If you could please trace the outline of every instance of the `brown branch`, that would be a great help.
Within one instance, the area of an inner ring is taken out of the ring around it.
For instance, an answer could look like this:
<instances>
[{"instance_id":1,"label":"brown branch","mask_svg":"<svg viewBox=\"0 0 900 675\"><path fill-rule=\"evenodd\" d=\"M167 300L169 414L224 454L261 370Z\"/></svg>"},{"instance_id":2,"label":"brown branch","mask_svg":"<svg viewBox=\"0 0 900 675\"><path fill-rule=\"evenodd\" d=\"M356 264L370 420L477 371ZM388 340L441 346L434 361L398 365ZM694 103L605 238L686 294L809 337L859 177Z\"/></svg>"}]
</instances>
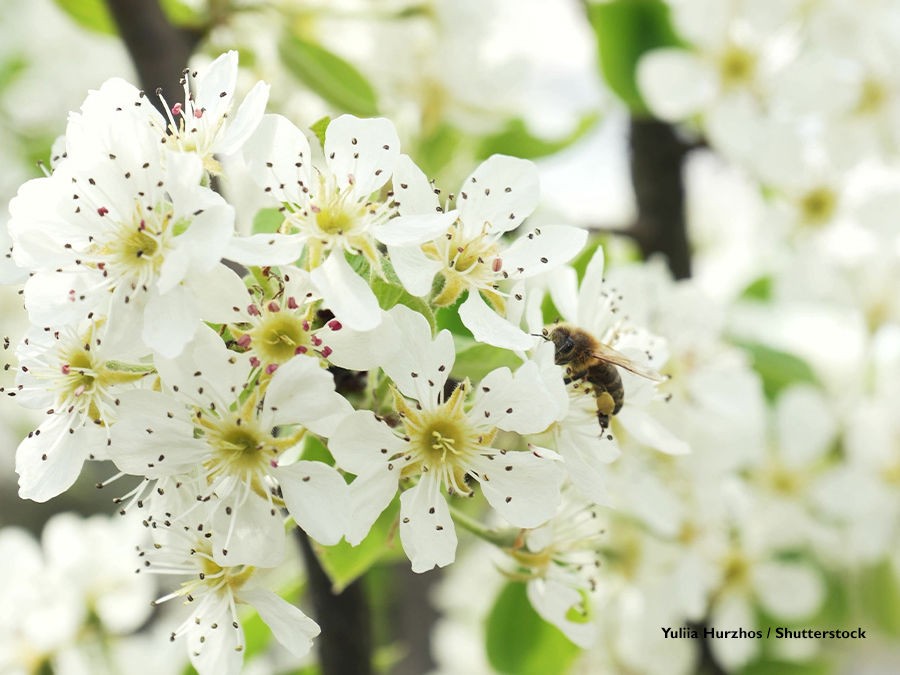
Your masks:
<instances>
[{"instance_id":1,"label":"brown branch","mask_svg":"<svg viewBox=\"0 0 900 675\"><path fill-rule=\"evenodd\" d=\"M171 102L183 100L183 89L179 82L182 73L202 36L202 31L181 29L170 23L157 0L106 0L107 6L118 28L121 37L137 70L141 88L151 94L160 88L167 101ZM148 96L150 101L165 114L160 100L155 96Z\"/></svg>"},{"instance_id":2,"label":"brown branch","mask_svg":"<svg viewBox=\"0 0 900 675\"><path fill-rule=\"evenodd\" d=\"M297 527L295 532L300 544L307 575L309 595L312 601L317 621L322 631L316 642L319 654L319 664L323 675L372 675L373 637L369 605L362 579L355 580L339 594L333 593L331 582L321 566L308 536Z\"/></svg>"},{"instance_id":3,"label":"brown branch","mask_svg":"<svg viewBox=\"0 0 900 675\"><path fill-rule=\"evenodd\" d=\"M671 125L654 119L631 117L629 134L631 175L638 211L636 224L631 231L646 257L656 252L665 255L670 269L676 278L685 278L691 275L690 249L686 231L685 192L682 171L684 159L693 146L681 139Z\"/></svg>"}]
</instances>

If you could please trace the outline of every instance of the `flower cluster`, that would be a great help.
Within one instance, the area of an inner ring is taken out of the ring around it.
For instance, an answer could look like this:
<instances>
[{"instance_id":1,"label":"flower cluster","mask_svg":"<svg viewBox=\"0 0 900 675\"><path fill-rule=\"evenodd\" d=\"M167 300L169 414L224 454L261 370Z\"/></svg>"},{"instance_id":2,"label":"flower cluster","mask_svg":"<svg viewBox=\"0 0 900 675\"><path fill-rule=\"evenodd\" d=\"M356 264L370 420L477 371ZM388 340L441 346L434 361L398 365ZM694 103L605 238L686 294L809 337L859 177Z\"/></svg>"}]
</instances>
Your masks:
<instances>
[{"instance_id":1,"label":"flower cluster","mask_svg":"<svg viewBox=\"0 0 900 675\"><path fill-rule=\"evenodd\" d=\"M32 329L16 348L19 372L9 394L47 415L17 450L20 496L44 502L73 486L86 460L110 460L119 471L101 485L138 480L116 499L123 513L139 513L153 541L139 552L141 571L187 577L157 602L182 597L192 610L170 637L186 637L191 662L201 674L239 672L245 641L237 605L250 605L296 658L306 654L320 628L266 585L262 572L282 564L289 532L297 526L323 546L361 543L390 504L398 503L399 539L416 573L455 561L458 522L503 546L517 562L511 573L533 580L532 602L583 644L589 629L568 619L592 587L572 561L597 559L597 532L547 524L606 500L601 481L622 437L676 455L688 449L653 417L652 408L664 398L665 342L617 313L618 296L603 283L603 250L596 249L581 277L568 265L586 246L587 231L560 224L525 225L538 203L537 169L525 160L495 154L471 172L455 194L444 196L402 150L390 121L343 116L331 121L320 140L281 116L264 114L269 87L259 82L241 102L236 98L237 55L230 51L199 72L184 71L185 101L163 102L164 116L142 92L116 78L90 94L57 144L51 173L24 184L9 208L14 261L30 274L23 293ZM237 164L252 177L263 208L250 229L212 185ZM556 324L540 310L546 287L567 323ZM481 513L496 514L499 530L480 523Z\"/></svg>"}]
</instances>

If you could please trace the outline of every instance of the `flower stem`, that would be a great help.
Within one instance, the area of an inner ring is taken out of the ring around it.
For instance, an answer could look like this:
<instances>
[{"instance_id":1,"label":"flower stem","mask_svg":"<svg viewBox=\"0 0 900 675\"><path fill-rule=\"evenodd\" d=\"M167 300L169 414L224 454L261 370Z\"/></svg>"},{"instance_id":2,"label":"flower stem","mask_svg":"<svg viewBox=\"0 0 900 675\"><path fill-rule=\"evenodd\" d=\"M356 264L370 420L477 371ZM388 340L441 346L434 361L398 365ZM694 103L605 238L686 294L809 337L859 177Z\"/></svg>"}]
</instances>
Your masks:
<instances>
[{"instance_id":1,"label":"flower stem","mask_svg":"<svg viewBox=\"0 0 900 675\"><path fill-rule=\"evenodd\" d=\"M520 529L506 528L502 530L490 529L486 527L481 523L453 506L450 506L450 512L453 519L456 524L471 532L482 539L503 548L509 548L514 546L520 534Z\"/></svg>"}]
</instances>

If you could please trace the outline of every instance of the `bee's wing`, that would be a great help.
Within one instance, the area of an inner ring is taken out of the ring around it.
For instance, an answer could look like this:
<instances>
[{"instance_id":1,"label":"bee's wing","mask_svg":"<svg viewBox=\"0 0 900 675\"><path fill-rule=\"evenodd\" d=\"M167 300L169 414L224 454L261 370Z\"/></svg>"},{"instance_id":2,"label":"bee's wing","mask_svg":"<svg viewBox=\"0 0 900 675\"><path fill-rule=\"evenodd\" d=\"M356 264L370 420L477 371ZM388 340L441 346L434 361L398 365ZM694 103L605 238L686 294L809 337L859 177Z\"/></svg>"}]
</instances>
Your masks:
<instances>
[{"instance_id":1,"label":"bee's wing","mask_svg":"<svg viewBox=\"0 0 900 675\"><path fill-rule=\"evenodd\" d=\"M667 378L656 371L639 365L623 354L605 344L600 343L593 354L595 358L603 362L615 365L637 375L659 382L665 381Z\"/></svg>"}]
</instances>

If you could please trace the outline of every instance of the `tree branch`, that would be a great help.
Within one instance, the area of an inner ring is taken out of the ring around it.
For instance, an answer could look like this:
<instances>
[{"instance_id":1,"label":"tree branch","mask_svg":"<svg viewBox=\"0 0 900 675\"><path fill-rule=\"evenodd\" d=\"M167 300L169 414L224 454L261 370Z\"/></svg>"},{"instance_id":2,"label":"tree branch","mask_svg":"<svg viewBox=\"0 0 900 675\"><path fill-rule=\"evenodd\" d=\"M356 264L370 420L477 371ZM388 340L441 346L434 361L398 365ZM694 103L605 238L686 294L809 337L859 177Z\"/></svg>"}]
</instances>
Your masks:
<instances>
[{"instance_id":1,"label":"tree branch","mask_svg":"<svg viewBox=\"0 0 900 675\"><path fill-rule=\"evenodd\" d=\"M157 0L106 0L107 5L137 71L141 87L150 94L160 87L167 101L182 101L183 91L180 82L181 75L203 32L181 29L171 24ZM162 102L155 96L148 96L149 100L165 115Z\"/></svg>"},{"instance_id":2,"label":"tree branch","mask_svg":"<svg viewBox=\"0 0 900 675\"><path fill-rule=\"evenodd\" d=\"M336 594L332 591L331 582L319 562L308 536L297 527L295 532L299 541L307 573L309 594L322 632L316 641L322 675L373 675L372 661L373 645L371 620L368 602L362 580L358 579L345 588L342 593Z\"/></svg>"},{"instance_id":3,"label":"tree branch","mask_svg":"<svg viewBox=\"0 0 900 675\"><path fill-rule=\"evenodd\" d=\"M691 273L690 249L686 229L685 206L685 193L682 169L684 160L692 146L680 139L671 125L652 119L631 117L629 138L631 176L638 209L637 221L631 232L646 256L655 253L665 254L670 270L677 279L689 277Z\"/></svg>"}]
</instances>

